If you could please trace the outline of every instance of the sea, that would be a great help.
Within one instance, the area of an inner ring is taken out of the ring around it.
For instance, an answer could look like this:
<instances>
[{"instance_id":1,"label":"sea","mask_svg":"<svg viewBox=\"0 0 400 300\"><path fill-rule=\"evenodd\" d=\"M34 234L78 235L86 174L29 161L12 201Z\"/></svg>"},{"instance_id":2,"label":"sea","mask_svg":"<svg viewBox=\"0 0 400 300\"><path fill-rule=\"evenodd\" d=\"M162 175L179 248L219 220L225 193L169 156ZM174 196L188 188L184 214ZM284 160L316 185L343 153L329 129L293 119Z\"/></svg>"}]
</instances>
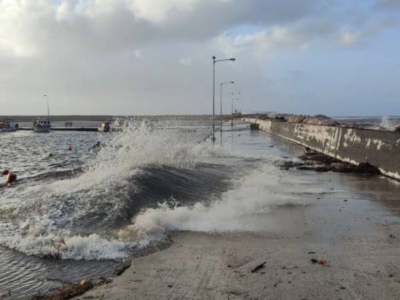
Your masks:
<instances>
[{"instance_id":1,"label":"sea","mask_svg":"<svg viewBox=\"0 0 400 300\"><path fill-rule=\"evenodd\" d=\"M302 148L259 131L251 131L248 124L238 121L231 125L230 121L217 122L216 142L212 142L211 122L210 118L174 117L144 119L125 118L114 121L121 130L110 133L53 131L47 134L22 131L0 134L0 168L9 170L18 175L18 181L9 188L0 184L0 295L5 299L24 299L33 294L44 294L56 291L67 283L114 276L114 270L135 257L162 250L172 242L168 234L178 231L189 231L213 233L236 232L256 232L263 224L256 216L270 212L279 205L309 205L304 199L305 194L314 199L325 190L315 184L315 178L304 172L282 170L281 165L288 160L295 160L302 152ZM73 121L75 127L97 127L98 121ZM380 127L379 118L372 123Z\"/></svg>"}]
</instances>

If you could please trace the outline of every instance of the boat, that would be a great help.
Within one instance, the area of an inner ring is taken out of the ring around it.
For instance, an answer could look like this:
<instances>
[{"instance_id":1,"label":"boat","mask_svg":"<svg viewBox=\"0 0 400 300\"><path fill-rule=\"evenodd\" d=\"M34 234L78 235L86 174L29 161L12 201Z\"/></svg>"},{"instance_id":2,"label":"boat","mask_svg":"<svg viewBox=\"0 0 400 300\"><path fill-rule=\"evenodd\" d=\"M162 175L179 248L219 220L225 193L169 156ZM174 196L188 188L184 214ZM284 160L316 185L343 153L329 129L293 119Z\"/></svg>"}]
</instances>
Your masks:
<instances>
[{"instance_id":1,"label":"boat","mask_svg":"<svg viewBox=\"0 0 400 300\"><path fill-rule=\"evenodd\" d=\"M43 133L49 133L51 130L51 125L49 113L49 102L48 95L45 95L43 96L47 98L47 118L37 118L33 123L33 130L34 132Z\"/></svg>"},{"instance_id":2,"label":"boat","mask_svg":"<svg viewBox=\"0 0 400 300\"><path fill-rule=\"evenodd\" d=\"M39 118L35 120L33 124L33 131L35 132L46 133L50 132L51 128L51 123L49 118Z\"/></svg>"},{"instance_id":3,"label":"boat","mask_svg":"<svg viewBox=\"0 0 400 300\"><path fill-rule=\"evenodd\" d=\"M112 130L111 126L111 122L107 121L103 122L102 122L98 128L98 131L101 132L110 132Z\"/></svg>"},{"instance_id":4,"label":"boat","mask_svg":"<svg viewBox=\"0 0 400 300\"><path fill-rule=\"evenodd\" d=\"M9 119L3 119L5 120L0 120L0 132L13 132L17 130L18 130L19 126L18 124L13 121L15 120Z\"/></svg>"}]
</instances>

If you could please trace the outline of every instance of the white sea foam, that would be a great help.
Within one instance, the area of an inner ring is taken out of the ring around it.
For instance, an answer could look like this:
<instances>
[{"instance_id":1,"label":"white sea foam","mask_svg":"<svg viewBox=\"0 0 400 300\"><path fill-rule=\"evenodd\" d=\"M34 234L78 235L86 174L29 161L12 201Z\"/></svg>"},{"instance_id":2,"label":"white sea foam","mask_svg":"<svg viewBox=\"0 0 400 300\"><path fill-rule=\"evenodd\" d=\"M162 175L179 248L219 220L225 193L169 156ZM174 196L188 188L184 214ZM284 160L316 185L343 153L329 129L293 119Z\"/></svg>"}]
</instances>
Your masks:
<instances>
[{"instance_id":1,"label":"white sea foam","mask_svg":"<svg viewBox=\"0 0 400 300\"><path fill-rule=\"evenodd\" d=\"M58 257L62 259L87 260L123 260L129 257L128 249L133 247L136 243L128 243L120 241L116 239L105 239L96 234L92 234L88 236L68 236L66 232L62 232L62 236L54 234L38 235L38 237L33 231L31 235L22 235L18 234L7 237L0 237L0 243L4 246L9 248L29 255L33 255L41 257Z\"/></svg>"},{"instance_id":2,"label":"white sea foam","mask_svg":"<svg viewBox=\"0 0 400 300\"><path fill-rule=\"evenodd\" d=\"M167 203L160 204L158 208L150 208L134 218L133 225L143 238L151 238L154 232L157 239L163 231L175 230L179 231L184 230L203 232L238 232L268 230L265 226L252 217L270 212L275 206L286 205L302 205L311 203L311 197L304 197L304 194L317 194L324 193L323 189L315 188L308 182L298 182L286 172L282 172L271 164L266 165L242 178L233 182L234 188L222 194L221 198L214 201L209 204L198 203L193 206L172 206ZM295 193L301 184L302 195Z\"/></svg>"},{"instance_id":3,"label":"white sea foam","mask_svg":"<svg viewBox=\"0 0 400 300\"><path fill-rule=\"evenodd\" d=\"M28 186L13 196L13 190L9 190L9 197L18 196L18 201L9 201L7 208L7 216L14 221L6 231L2 231L0 235L0 244L27 254L40 256L57 255L64 259L124 259L128 255L126 250L136 244L137 237L134 230L124 231L113 237L94 234L84 236L71 231L69 227L75 220L85 219L86 215L94 215L106 212L106 219L117 220L125 213L125 205L135 188L130 178L144 174L143 168L149 166L154 167L169 166L177 168L190 168L203 159L215 157L221 157L229 155L228 151L221 147L214 147L210 144L199 144L196 138L189 139L173 130L154 129L146 123L138 124L129 122L125 124L123 132L114 134L109 142L100 149L96 158L88 163L83 173L72 178L51 182L45 185ZM61 239L65 241L66 247L59 248ZM155 238L155 230L148 229ZM142 239L140 245L146 245L146 240Z\"/></svg>"}]
</instances>

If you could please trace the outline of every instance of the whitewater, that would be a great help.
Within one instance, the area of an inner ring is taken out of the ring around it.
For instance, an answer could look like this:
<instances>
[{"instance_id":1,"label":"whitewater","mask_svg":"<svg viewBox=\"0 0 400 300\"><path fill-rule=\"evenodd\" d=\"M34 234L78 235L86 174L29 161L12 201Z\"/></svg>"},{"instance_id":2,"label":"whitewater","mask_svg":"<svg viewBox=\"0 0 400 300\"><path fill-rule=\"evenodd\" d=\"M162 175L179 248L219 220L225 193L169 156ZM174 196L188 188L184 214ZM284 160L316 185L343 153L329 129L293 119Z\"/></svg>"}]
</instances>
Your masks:
<instances>
[{"instance_id":1,"label":"whitewater","mask_svg":"<svg viewBox=\"0 0 400 300\"><path fill-rule=\"evenodd\" d=\"M317 195L324 192L306 179L283 171L279 167L287 157L271 146L254 147L248 143L263 138L261 133L250 133L247 125L226 126L226 131L217 133L218 140L214 145L207 137L210 133L210 120L192 121L170 120L159 122L123 120L123 131L110 134L76 133L52 133L48 135L39 135L23 132L5 138L2 145L5 152L12 144L20 150L19 155L10 152L7 161L1 158L1 167L11 169L19 174L20 181L12 189L0 188L0 251L9 258L0 263L0 270L8 270L10 266L25 260L26 267L15 266L14 274L28 274L25 287L21 288L18 279L12 279L12 272L0 284L0 290L12 285L22 296L30 290L45 292L59 282L78 280L78 273L81 277L110 275L110 267L130 259L145 249L150 249L169 240L169 233L175 231L188 231L212 233L235 232L255 232L269 228L275 231L274 224L266 219L262 222L256 217L269 212L282 205L308 205L309 201L304 200L303 194ZM68 271L61 276L54 274L49 278L37 275L44 270L53 269L55 265L64 266ZM90 149L98 140L102 146L98 149ZM69 145L73 145L73 151L68 151Z\"/></svg>"}]
</instances>

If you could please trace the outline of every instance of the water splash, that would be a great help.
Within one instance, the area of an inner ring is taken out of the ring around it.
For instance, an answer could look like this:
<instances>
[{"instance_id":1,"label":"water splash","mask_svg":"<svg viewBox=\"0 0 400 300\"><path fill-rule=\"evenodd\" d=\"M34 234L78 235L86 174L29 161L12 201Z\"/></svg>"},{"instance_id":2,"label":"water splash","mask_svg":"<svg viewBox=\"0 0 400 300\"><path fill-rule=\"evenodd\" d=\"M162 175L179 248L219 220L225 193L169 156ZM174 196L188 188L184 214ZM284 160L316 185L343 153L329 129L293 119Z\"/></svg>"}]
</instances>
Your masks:
<instances>
[{"instance_id":1,"label":"water splash","mask_svg":"<svg viewBox=\"0 0 400 300\"><path fill-rule=\"evenodd\" d=\"M95 158L87 163L82 173L71 178L27 186L23 191L9 190L9 197L17 199L7 205L7 214L11 222L6 229L0 233L0 245L31 255L46 256L57 256L64 259L123 259L132 248L137 245L137 235L133 232L129 235L119 234L111 227L120 220L129 219L128 209L132 202L137 188L132 179L142 175L146 167L161 168L165 166L187 169L195 167L197 162L212 157L219 157L228 155L227 149L199 143L204 137L204 132L183 134L175 129L171 130L171 123L163 127L158 124L152 125L148 122L139 123L127 121L119 124L123 130L110 136L109 142L103 144ZM57 246L62 239L68 247L62 250Z\"/></svg>"},{"instance_id":2,"label":"water splash","mask_svg":"<svg viewBox=\"0 0 400 300\"><path fill-rule=\"evenodd\" d=\"M134 218L133 226L142 238L153 239L159 239L164 232L172 230L183 231L187 230L201 232L254 232L267 229L273 224L266 224L268 218L262 216L262 221L256 217L270 212L274 206L289 205L302 205L310 203L303 195L307 194L311 195L324 193L323 189L314 187L314 183L308 182L302 182L281 171L274 166L274 162L272 161L240 179L232 181L234 188L222 194L221 199L213 199L210 204L198 203L192 206L171 205L171 203L162 203L156 208L150 208ZM302 191L301 195L297 194L300 189ZM282 186L286 187L282 191Z\"/></svg>"},{"instance_id":3,"label":"water splash","mask_svg":"<svg viewBox=\"0 0 400 300\"><path fill-rule=\"evenodd\" d=\"M390 130L392 127L392 123L390 121L389 116L386 115L382 117L381 124L379 126L380 129L386 130Z\"/></svg>"}]
</instances>

